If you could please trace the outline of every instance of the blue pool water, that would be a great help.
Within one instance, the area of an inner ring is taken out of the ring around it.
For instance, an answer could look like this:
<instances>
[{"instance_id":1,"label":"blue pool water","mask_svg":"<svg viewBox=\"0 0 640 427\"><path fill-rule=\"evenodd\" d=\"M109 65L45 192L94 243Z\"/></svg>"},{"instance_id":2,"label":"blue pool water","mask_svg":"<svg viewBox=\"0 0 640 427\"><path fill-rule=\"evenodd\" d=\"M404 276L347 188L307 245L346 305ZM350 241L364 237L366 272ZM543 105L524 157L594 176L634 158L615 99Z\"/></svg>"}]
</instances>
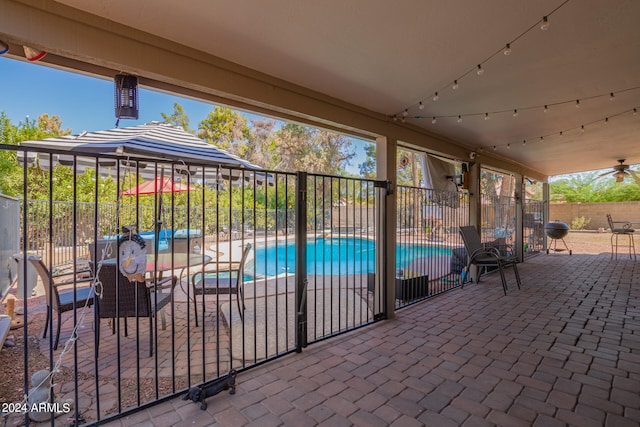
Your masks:
<instances>
[{"instance_id":1,"label":"blue pool water","mask_svg":"<svg viewBox=\"0 0 640 427\"><path fill-rule=\"evenodd\" d=\"M346 274L361 274L375 271L375 242L371 240L349 237L343 238L320 238L307 240L307 274L331 275ZM295 273L295 244L276 244L272 242L265 247L257 247L255 251L255 264L251 262L247 267L251 270L255 267L255 273L257 277L266 276L273 276L287 272ZM408 266L417 258L424 258L441 255L450 254L450 249L423 245L397 244L396 249L396 258L399 268Z\"/></svg>"}]
</instances>

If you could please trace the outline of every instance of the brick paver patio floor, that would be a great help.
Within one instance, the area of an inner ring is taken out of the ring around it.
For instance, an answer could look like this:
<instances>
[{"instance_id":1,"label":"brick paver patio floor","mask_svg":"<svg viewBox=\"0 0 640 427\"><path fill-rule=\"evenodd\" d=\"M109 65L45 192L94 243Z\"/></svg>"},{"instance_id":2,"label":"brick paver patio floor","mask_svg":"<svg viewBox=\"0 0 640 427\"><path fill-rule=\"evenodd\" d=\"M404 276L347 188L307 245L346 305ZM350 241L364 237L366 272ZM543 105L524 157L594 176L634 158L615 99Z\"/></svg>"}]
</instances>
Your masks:
<instances>
[{"instance_id":1,"label":"brick paver patio floor","mask_svg":"<svg viewBox=\"0 0 640 427\"><path fill-rule=\"evenodd\" d=\"M308 347L301 354L293 354L240 373L236 395L224 393L208 399L208 409L202 412L198 405L176 398L107 424L111 426L151 425L290 426L324 425L329 426L492 426L638 426L640 421L640 264L620 256L616 262L608 254L584 255L553 254L535 257L520 265L524 289L516 290L512 273L508 270L507 278L512 286L507 297L503 295L498 275L488 275L478 286L474 284L398 311L396 317Z\"/></svg>"}]
</instances>

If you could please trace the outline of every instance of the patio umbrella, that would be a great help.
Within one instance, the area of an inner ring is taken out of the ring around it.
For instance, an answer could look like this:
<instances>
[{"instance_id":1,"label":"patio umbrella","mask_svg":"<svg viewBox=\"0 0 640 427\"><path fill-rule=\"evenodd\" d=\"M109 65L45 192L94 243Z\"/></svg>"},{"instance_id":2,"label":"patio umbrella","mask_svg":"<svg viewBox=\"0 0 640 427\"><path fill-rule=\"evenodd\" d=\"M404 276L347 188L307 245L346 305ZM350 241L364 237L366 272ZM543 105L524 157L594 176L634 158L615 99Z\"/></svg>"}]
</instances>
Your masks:
<instances>
[{"instance_id":1,"label":"patio umbrella","mask_svg":"<svg viewBox=\"0 0 640 427\"><path fill-rule=\"evenodd\" d=\"M238 182L242 178L250 182L254 177L259 185L265 180L272 185L273 177L262 171L260 167L214 146L173 124L157 122L151 122L143 125L92 132L84 132L78 135L73 135L22 142L19 145L39 149L51 149L68 151L70 155L62 154L54 154L54 162L69 166L73 165L74 153L79 173L88 168L95 168L95 158L82 156L82 154L106 154L119 157L122 164L131 164L128 160L130 156L161 162L173 162L176 169L186 169L179 164L175 164L176 161L193 162L207 167L204 178L205 182L219 184L220 177ZM153 163L145 164L139 162L139 175L144 179L155 179L155 169ZM105 170L116 165L116 158L98 158L101 169ZM39 156L39 164L44 169L50 169L49 155ZM18 156L21 162L22 156Z\"/></svg>"},{"instance_id":2,"label":"patio umbrella","mask_svg":"<svg viewBox=\"0 0 640 427\"><path fill-rule=\"evenodd\" d=\"M155 230L155 245L160 245L160 233L162 225L162 218L163 202L162 193L175 193L191 191L197 188L190 186L190 185L172 181L171 178L164 176L164 169L161 170L161 175L152 180L143 183L121 192L121 196L149 195L154 194L159 194L158 207Z\"/></svg>"},{"instance_id":3,"label":"patio umbrella","mask_svg":"<svg viewBox=\"0 0 640 427\"><path fill-rule=\"evenodd\" d=\"M173 182L169 177L158 176L155 180L145 182L127 190L122 191L120 195L127 196L135 196L136 194L145 195L160 193L177 193L195 190L195 188L187 184Z\"/></svg>"}]
</instances>

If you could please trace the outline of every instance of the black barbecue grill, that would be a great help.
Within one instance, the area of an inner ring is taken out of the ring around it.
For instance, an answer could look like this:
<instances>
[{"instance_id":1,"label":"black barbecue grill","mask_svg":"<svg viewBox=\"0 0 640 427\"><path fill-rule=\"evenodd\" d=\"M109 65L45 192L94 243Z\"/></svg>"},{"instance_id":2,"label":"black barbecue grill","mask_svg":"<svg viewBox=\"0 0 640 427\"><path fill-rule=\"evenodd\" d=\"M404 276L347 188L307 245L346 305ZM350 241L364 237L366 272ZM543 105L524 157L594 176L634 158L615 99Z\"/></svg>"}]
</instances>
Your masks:
<instances>
[{"instance_id":1,"label":"black barbecue grill","mask_svg":"<svg viewBox=\"0 0 640 427\"><path fill-rule=\"evenodd\" d=\"M570 229L567 224L559 221L555 221L546 224L544 228L547 236L551 239L549 246L546 251L547 255L550 251L553 245L553 252L561 252L565 250L569 252L570 255L572 255L572 250L568 248L568 247L564 239L567 235ZM557 248L557 243L560 239L564 245L565 249Z\"/></svg>"}]
</instances>

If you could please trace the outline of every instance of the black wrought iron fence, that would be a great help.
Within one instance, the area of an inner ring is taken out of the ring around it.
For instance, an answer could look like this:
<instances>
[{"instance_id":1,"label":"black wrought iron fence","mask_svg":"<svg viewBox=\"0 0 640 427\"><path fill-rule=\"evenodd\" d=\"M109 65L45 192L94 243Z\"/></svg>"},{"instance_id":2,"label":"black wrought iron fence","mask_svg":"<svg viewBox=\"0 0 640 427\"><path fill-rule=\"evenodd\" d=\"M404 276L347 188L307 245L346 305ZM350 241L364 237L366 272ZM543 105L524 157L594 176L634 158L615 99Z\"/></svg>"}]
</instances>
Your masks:
<instances>
[{"instance_id":1,"label":"black wrought iron fence","mask_svg":"<svg viewBox=\"0 0 640 427\"><path fill-rule=\"evenodd\" d=\"M523 252L525 256L536 254L545 249L544 242L545 236L544 223L545 225L544 212L545 201L525 200L523 207Z\"/></svg>"},{"instance_id":2,"label":"black wrought iron fence","mask_svg":"<svg viewBox=\"0 0 640 427\"><path fill-rule=\"evenodd\" d=\"M443 192L422 188L399 186L397 197L398 212L397 221L396 278L395 284L396 306L401 307L457 287L461 284L460 276L467 261L464 247L458 228L469 224L469 207L468 192Z\"/></svg>"},{"instance_id":3,"label":"black wrought iron fence","mask_svg":"<svg viewBox=\"0 0 640 427\"><path fill-rule=\"evenodd\" d=\"M383 187L373 181L347 178L210 166L193 163L67 153L65 162L71 169L60 174L57 168L34 169L36 163L29 163L35 152L45 165L56 165L57 150L30 151L31 155L14 146L0 146L0 153L12 153L16 161L14 175L20 179L19 195L22 199L20 252L29 260L20 266L25 275L31 265L41 272L37 295L19 302L24 308L23 340L34 345L24 347L24 372L22 390L0 390L2 402L20 402L31 387L30 377L45 364L56 398L73 400L73 412L64 416L92 424L134 411L226 374L231 369L241 370L299 349L306 345L370 323L384 316L381 291L367 279L380 268L375 255L380 246ZM144 194L139 184L161 178L180 184L184 190ZM83 294L64 307L55 304L56 293ZM49 286L59 273L67 273L67 287ZM46 338L32 339L45 332Z\"/></svg>"}]
</instances>

